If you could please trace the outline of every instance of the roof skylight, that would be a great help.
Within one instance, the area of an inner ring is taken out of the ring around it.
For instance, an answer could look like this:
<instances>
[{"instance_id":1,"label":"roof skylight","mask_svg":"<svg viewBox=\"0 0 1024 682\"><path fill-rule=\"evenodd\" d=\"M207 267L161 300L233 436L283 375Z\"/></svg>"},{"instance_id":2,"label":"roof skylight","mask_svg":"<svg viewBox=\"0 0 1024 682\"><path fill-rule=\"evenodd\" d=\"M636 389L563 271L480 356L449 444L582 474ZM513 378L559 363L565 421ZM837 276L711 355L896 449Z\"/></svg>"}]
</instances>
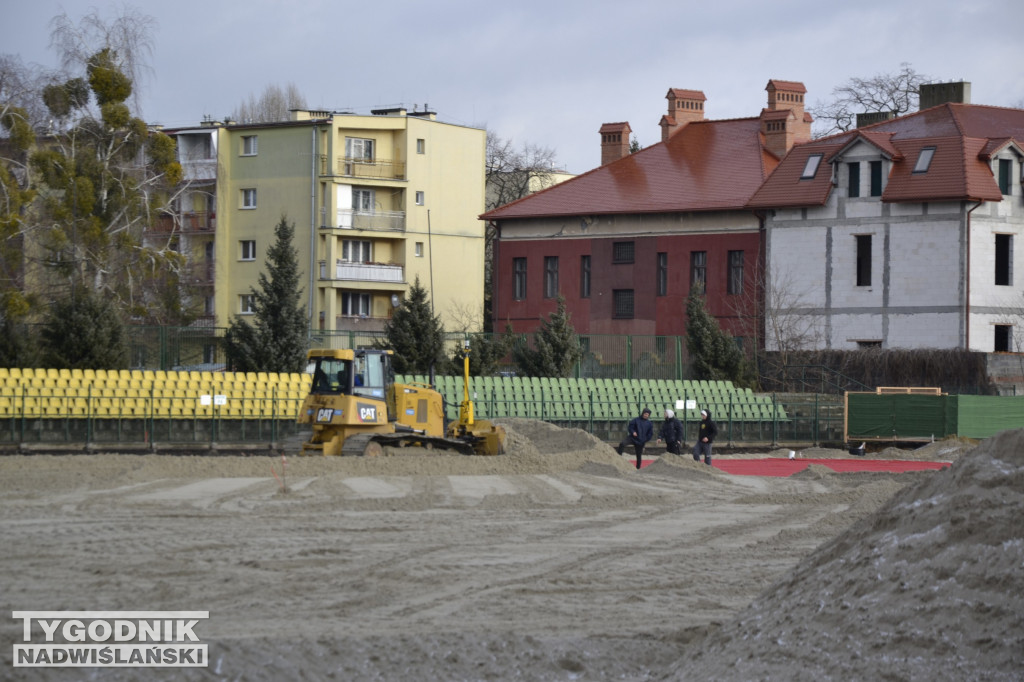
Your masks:
<instances>
[{"instance_id":1,"label":"roof skylight","mask_svg":"<svg viewBox=\"0 0 1024 682\"><path fill-rule=\"evenodd\" d=\"M913 170L913 173L923 173L927 172L934 154L936 147L931 146L929 147L924 147L921 149Z\"/></svg>"},{"instance_id":2,"label":"roof skylight","mask_svg":"<svg viewBox=\"0 0 1024 682\"><path fill-rule=\"evenodd\" d=\"M811 154L807 159L800 179L810 179L814 177L824 154Z\"/></svg>"}]
</instances>

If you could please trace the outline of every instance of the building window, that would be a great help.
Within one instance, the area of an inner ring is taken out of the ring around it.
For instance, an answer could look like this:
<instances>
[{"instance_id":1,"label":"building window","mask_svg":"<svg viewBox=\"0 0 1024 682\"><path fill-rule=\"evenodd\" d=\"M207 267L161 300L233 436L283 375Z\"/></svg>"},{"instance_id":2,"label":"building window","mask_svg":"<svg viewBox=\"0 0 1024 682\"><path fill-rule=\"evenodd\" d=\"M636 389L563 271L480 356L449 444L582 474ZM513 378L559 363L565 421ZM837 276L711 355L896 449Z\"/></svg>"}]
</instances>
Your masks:
<instances>
[{"instance_id":1,"label":"building window","mask_svg":"<svg viewBox=\"0 0 1024 682\"><path fill-rule=\"evenodd\" d=\"M632 319L634 316L634 291L630 289L626 290L613 290L613 317L617 319Z\"/></svg>"},{"instance_id":2,"label":"building window","mask_svg":"<svg viewBox=\"0 0 1024 682\"><path fill-rule=\"evenodd\" d=\"M808 157L801 175L801 180L814 178L824 154L817 153L819 154L813 154Z\"/></svg>"},{"instance_id":3,"label":"building window","mask_svg":"<svg viewBox=\"0 0 1024 682\"><path fill-rule=\"evenodd\" d=\"M242 136L242 156L256 156L258 152L257 135L251 135L249 136Z\"/></svg>"},{"instance_id":4,"label":"building window","mask_svg":"<svg viewBox=\"0 0 1024 682\"><path fill-rule=\"evenodd\" d=\"M860 196L860 162L847 163L848 173L848 197L855 198Z\"/></svg>"},{"instance_id":5,"label":"building window","mask_svg":"<svg viewBox=\"0 0 1024 682\"><path fill-rule=\"evenodd\" d=\"M375 194L374 190L364 189L354 189L352 193L353 210L358 213L374 213L375 205Z\"/></svg>"},{"instance_id":6,"label":"building window","mask_svg":"<svg viewBox=\"0 0 1024 682\"><path fill-rule=\"evenodd\" d=\"M882 346L882 340L857 340L856 342L859 349L880 349Z\"/></svg>"},{"instance_id":7,"label":"building window","mask_svg":"<svg viewBox=\"0 0 1024 682\"><path fill-rule=\"evenodd\" d=\"M928 170L936 149L933 145L930 147L923 147L920 151L912 173L926 173Z\"/></svg>"},{"instance_id":8,"label":"building window","mask_svg":"<svg viewBox=\"0 0 1024 682\"><path fill-rule=\"evenodd\" d=\"M357 316L368 317L370 314L370 294L366 293L356 293L342 292L342 315L347 316Z\"/></svg>"},{"instance_id":9,"label":"building window","mask_svg":"<svg viewBox=\"0 0 1024 682\"><path fill-rule=\"evenodd\" d=\"M374 159L374 139L352 138L346 137L346 158L364 162L372 162Z\"/></svg>"},{"instance_id":10,"label":"building window","mask_svg":"<svg viewBox=\"0 0 1024 682\"><path fill-rule=\"evenodd\" d=\"M995 336L994 341L994 352L1009 352L1013 350L1012 345L1012 325L997 325L994 325Z\"/></svg>"},{"instance_id":11,"label":"building window","mask_svg":"<svg viewBox=\"0 0 1024 682\"><path fill-rule=\"evenodd\" d=\"M513 258L513 296L514 300L525 300L527 293L527 258Z\"/></svg>"},{"instance_id":12,"label":"building window","mask_svg":"<svg viewBox=\"0 0 1024 682\"><path fill-rule=\"evenodd\" d=\"M580 294L581 298L589 298L591 294L591 255L581 255L580 272Z\"/></svg>"},{"instance_id":13,"label":"building window","mask_svg":"<svg viewBox=\"0 0 1024 682\"><path fill-rule=\"evenodd\" d=\"M215 314L215 299L213 295L206 295L204 302L204 315L210 316Z\"/></svg>"},{"instance_id":14,"label":"building window","mask_svg":"<svg viewBox=\"0 0 1024 682\"><path fill-rule=\"evenodd\" d=\"M706 265L707 251L693 251L691 254L691 278L690 276L691 288L703 294L706 290Z\"/></svg>"},{"instance_id":15,"label":"building window","mask_svg":"<svg viewBox=\"0 0 1024 682\"><path fill-rule=\"evenodd\" d=\"M415 196L415 201L416 205L423 206L425 202L425 195L424 191L416 191Z\"/></svg>"},{"instance_id":16,"label":"building window","mask_svg":"<svg viewBox=\"0 0 1024 682\"><path fill-rule=\"evenodd\" d=\"M856 286L871 286L872 235L856 235Z\"/></svg>"},{"instance_id":17,"label":"building window","mask_svg":"<svg viewBox=\"0 0 1024 682\"><path fill-rule=\"evenodd\" d=\"M255 311L254 307L255 303L255 295L250 293L251 294L244 294L239 296L239 309L241 314L254 314Z\"/></svg>"},{"instance_id":18,"label":"building window","mask_svg":"<svg viewBox=\"0 0 1024 682\"><path fill-rule=\"evenodd\" d=\"M728 271L727 294L738 295L743 293L744 263L744 251L740 250L732 250L728 252Z\"/></svg>"},{"instance_id":19,"label":"building window","mask_svg":"<svg viewBox=\"0 0 1024 682\"><path fill-rule=\"evenodd\" d=\"M241 190L241 207L244 209L255 209L257 206L257 190L253 188Z\"/></svg>"},{"instance_id":20,"label":"building window","mask_svg":"<svg viewBox=\"0 0 1024 682\"><path fill-rule=\"evenodd\" d=\"M870 196L874 197L882 195L882 161L869 161L870 175Z\"/></svg>"},{"instance_id":21,"label":"building window","mask_svg":"<svg viewBox=\"0 0 1024 682\"><path fill-rule=\"evenodd\" d=\"M627 242L617 242L613 243L613 263L618 264L629 264L634 262L634 242L631 241Z\"/></svg>"},{"instance_id":22,"label":"building window","mask_svg":"<svg viewBox=\"0 0 1024 682\"><path fill-rule=\"evenodd\" d=\"M995 234L995 285L1004 286L1012 286L1013 282L1012 272L1013 250L1013 239L1012 235L1006 234Z\"/></svg>"},{"instance_id":23,"label":"building window","mask_svg":"<svg viewBox=\"0 0 1024 682\"><path fill-rule=\"evenodd\" d=\"M242 240L240 243L240 260L247 261L253 261L256 257L256 244L255 240Z\"/></svg>"},{"instance_id":24,"label":"building window","mask_svg":"<svg viewBox=\"0 0 1024 682\"><path fill-rule=\"evenodd\" d=\"M416 141L416 150L417 154L425 154L425 139L419 137Z\"/></svg>"},{"instance_id":25,"label":"building window","mask_svg":"<svg viewBox=\"0 0 1024 682\"><path fill-rule=\"evenodd\" d=\"M368 240L342 240L342 261L349 263L363 263L372 262L372 242Z\"/></svg>"},{"instance_id":26,"label":"building window","mask_svg":"<svg viewBox=\"0 0 1024 682\"><path fill-rule=\"evenodd\" d=\"M1000 159L998 167L998 178L1000 190L1003 195L1007 196L1012 194L1012 160Z\"/></svg>"},{"instance_id":27,"label":"building window","mask_svg":"<svg viewBox=\"0 0 1024 682\"><path fill-rule=\"evenodd\" d=\"M423 242L415 242L414 253L415 257L423 257Z\"/></svg>"},{"instance_id":28,"label":"building window","mask_svg":"<svg viewBox=\"0 0 1024 682\"><path fill-rule=\"evenodd\" d=\"M657 296L663 296L667 295L668 265L666 252L657 252Z\"/></svg>"},{"instance_id":29,"label":"building window","mask_svg":"<svg viewBox=\"0 0 1024 682\"><path fill-rule=\"evenodd\" d=\"M558 294L558 269L559 261L558 257L549 257L544 258L545 273L544 286L544 298L555 298Z\"/></svg>"}]
</instances>

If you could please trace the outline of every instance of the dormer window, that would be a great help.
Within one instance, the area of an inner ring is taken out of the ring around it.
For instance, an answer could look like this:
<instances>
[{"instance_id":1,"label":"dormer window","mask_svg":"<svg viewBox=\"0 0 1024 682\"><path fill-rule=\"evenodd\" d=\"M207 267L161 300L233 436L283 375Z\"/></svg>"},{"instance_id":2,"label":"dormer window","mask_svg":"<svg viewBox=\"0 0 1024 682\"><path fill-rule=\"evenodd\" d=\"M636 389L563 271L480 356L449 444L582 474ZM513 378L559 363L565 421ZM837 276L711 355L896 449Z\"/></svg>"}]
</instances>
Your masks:
<instances>
[{"instance_id":1,"label":"dormer window","mask_svg":"<svg viewBox=\"0 0 1024 682\"><path fill-rule=\"evenodd\" d=\"M914 174L926 173L930 166L936 148L932 146L930 147L925 147L921 149L915 165L913 171Z\"/></svg>"},{"instance_id":2,"label":"dormer window","mask_svg":"<svg viewBox=\"0 0 1024 682\"><path fill-rule=\"evenodd\" d=\"M807 158L800 180L814 178L823 156L823 154L813 154Z\"/></svg>"}]
</instances>

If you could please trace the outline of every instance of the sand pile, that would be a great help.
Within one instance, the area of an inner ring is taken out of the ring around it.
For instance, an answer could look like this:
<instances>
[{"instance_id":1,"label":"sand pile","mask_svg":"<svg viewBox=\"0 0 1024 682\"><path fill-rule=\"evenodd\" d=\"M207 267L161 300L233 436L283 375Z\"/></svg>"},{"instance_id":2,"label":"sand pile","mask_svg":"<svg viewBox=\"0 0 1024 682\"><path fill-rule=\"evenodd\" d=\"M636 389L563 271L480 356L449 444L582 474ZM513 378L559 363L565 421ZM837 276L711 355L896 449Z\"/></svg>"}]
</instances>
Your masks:
<instances>
[{"instance_id":1,"label":"sand pile","mask_svg":"<svg viewBox=\"0 0 1024 682\"><path fill-rule=\"evenodd\" d=\"M986 441L945 471L926 477L896 494L887 504L800 563L785 580L770 589L725 627L712 633L663 679L796 680L862 679L1021 680L1024 671L1024 431L1009 431Z\"/></svg>"}]
</instances>

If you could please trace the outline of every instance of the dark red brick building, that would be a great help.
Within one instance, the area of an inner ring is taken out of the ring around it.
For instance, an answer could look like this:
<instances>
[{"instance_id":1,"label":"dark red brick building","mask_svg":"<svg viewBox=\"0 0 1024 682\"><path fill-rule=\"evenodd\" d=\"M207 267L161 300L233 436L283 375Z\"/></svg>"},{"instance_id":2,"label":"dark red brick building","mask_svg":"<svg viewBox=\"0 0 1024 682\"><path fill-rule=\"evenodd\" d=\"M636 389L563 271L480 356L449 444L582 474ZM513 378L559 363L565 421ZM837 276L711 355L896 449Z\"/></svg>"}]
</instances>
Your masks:
<instances>
[{"instance_id":1,"label":"dark red brick building","mask_svg":"<svg viewBox=\"0 0 1024 682\"><path fill-rule=\"evenodd\" d=\"M662 141L630 155L628 151L629 123L606 123L600 128L603 165L580 176L482 215L497 226L493 288L494 330L533 331L555 308L558 295L564 297L576 331L583 334L682 335L686 333L685 303L692 287L703 288L708 309L733 336L748 336L756 316L762 258L761 219L746 204L794 143L810 140L810 117L804 111L805 88L800 83L772 80L767 84L768 104L756 117L713 121L704 118L705 96L701 91L672 89L667 93L668 113L661 118Z\"/></svg>"}]
</instances>

